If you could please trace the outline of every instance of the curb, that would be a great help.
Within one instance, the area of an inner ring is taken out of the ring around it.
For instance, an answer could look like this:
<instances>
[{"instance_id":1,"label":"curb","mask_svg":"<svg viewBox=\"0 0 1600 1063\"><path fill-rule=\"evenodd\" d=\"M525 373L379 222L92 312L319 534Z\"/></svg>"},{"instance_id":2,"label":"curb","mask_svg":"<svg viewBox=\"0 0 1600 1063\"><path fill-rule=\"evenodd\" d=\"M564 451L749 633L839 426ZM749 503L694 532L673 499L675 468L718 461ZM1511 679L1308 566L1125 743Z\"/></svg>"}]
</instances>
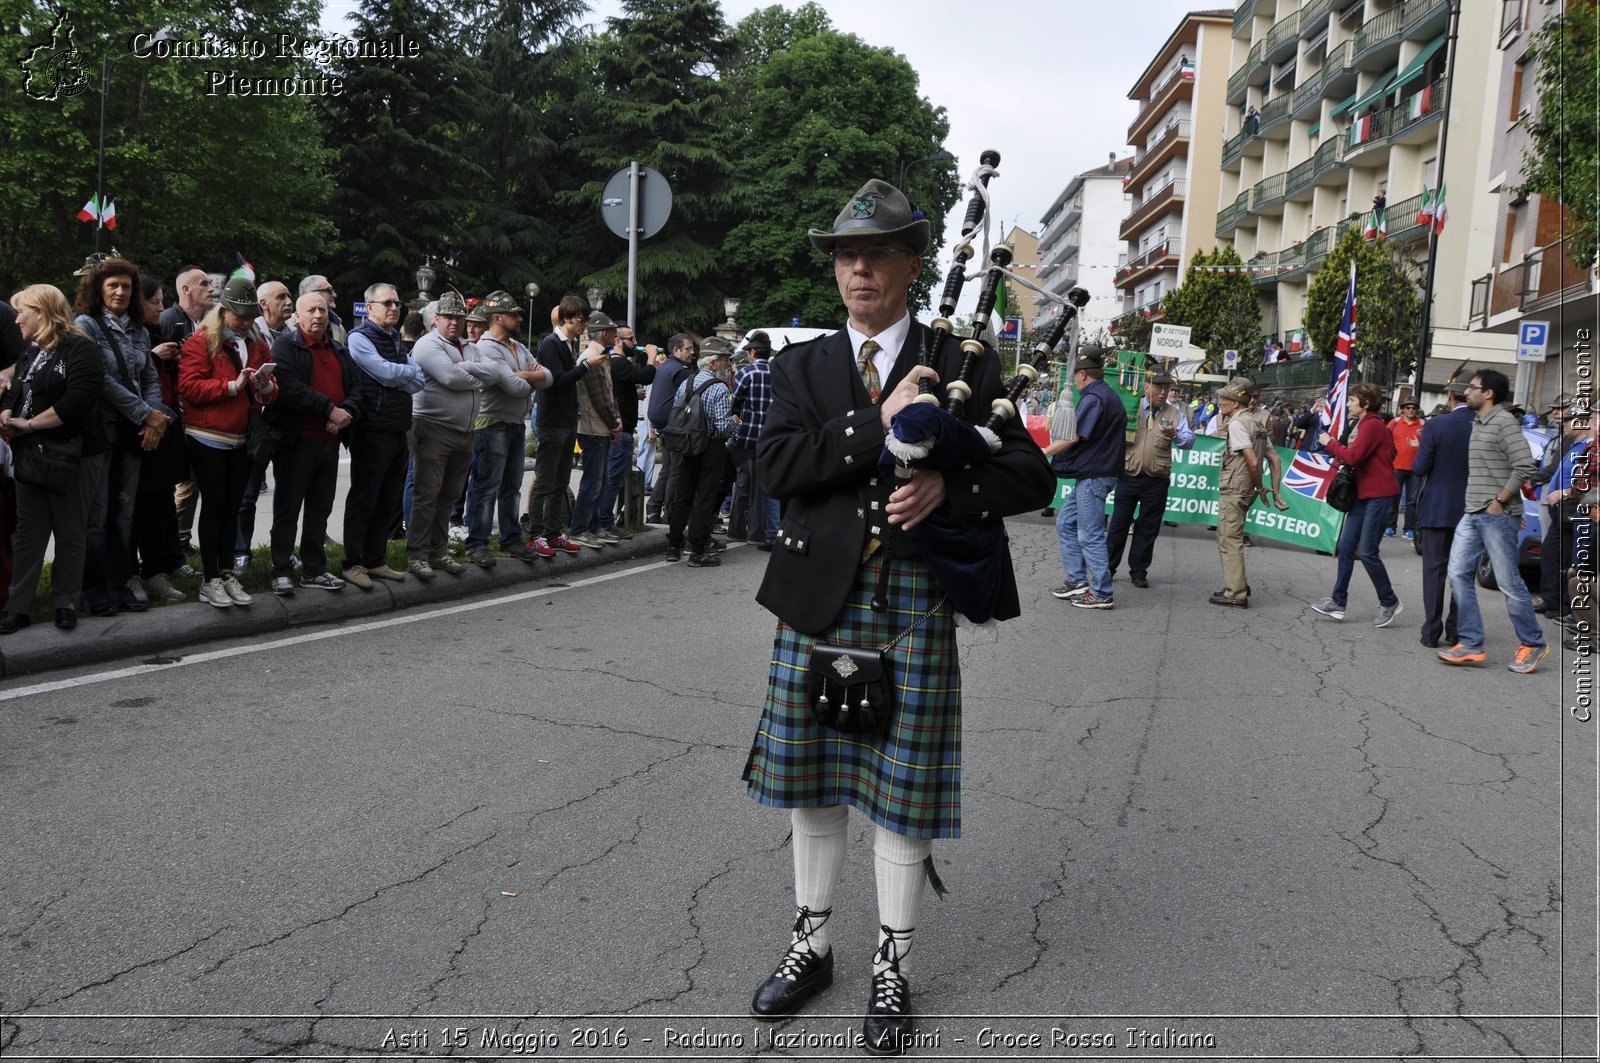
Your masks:
<instances>
[{"instance_id":1,"label":"curb","mask_svg":"<svg viewBox=\"0 0 1600 1063\"><path fill-rule=\"evenodd\" d=\"M411 575L402 585L379 581L370 592L348 585L338 593L301 588L288 598L258 591L251 606L219 609L194 601L154 608L143 614L121 614L106 618L80 616L77 630L63 633L47 623L37 623L0 640L0 676L11 677L143 655L147 664L170 663L207 642L279 632L314 624L333 623L502 591L525 584L562 583L572 574L622 561L665 555L666 529L654 525L601 552L585 548L582 553L526 563L502 556L492 571L470 565L460 577L441 573L426 585Z\"/></svg>"}]
</instances>

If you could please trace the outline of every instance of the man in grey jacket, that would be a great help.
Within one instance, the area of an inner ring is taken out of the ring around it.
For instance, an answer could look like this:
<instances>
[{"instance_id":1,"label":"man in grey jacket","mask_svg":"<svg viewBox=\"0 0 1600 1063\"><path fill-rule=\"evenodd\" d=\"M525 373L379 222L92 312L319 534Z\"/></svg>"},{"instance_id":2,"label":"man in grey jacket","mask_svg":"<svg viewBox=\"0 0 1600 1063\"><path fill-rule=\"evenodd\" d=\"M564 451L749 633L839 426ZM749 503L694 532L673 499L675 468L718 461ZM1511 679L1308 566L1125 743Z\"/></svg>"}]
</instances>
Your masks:
<instances>
[{"instance_id":1,"label":"man in grey jacket","mask_svg":"<svg viewBox=\"0 0 1600 1063\"><path fill-rule=\"evenodd\" d=\"M479 397L471 480L467 497L468 536L466 546L468 560L486 569L496 564L488 546L498 509L502 553L529 563L536 557L521 539L518 506L524 470L524 442L532 392L548 385L550 376L516 335L521 329L522 311L518 300L505 291L494 291L475 308L486 315L486 329L468 351L469 362L493 369L494 378L487 380Z\"/></svg>"},{"instance_id":2,"label":"man in grey jacket","mask_svg":"<svg viewBox=\"0 0 1600 1063\"><path fill-rule=\"evenodd\" d=\"M494 369L482 363L468 360L466 346L460 340L467 310L463 296L451 290L439 298L433 329L414 345L412 359L425 375L422 390L413 395L413 419L408 439L413 463L413 498L406 543L408 571L424 581L433 579L437 568L458 576L466 567L449 555L448 547L448 520L452 506L464 488L471 463L479 395L486 381L497 379Z\"/></svg>"},{"instance_id":3,"label":"man in grey jacket","mask_svg":"<svg viewBox=\"0 0 1600 1063\"><path fill-rule=\"evenodd\" d=\"M1464 514L1457 526L1449 560L1449 582L1458 607L1457 644L1437 654L1445 663L1459 666L1484 662L1485 633L1474 585L1479 556L1486 551L1521 645L1508 668L1520 674L1533 673L1549 651L1518 566L1518 533L1521 521L1521 487L1536 474L1537 465L1517 420L1506 407L1511 399L1509 380L1502 372L1484 369L1475 373L1466 389L1466 402L1476 415L1469 443Z\"/></svg>"}]
</instances>

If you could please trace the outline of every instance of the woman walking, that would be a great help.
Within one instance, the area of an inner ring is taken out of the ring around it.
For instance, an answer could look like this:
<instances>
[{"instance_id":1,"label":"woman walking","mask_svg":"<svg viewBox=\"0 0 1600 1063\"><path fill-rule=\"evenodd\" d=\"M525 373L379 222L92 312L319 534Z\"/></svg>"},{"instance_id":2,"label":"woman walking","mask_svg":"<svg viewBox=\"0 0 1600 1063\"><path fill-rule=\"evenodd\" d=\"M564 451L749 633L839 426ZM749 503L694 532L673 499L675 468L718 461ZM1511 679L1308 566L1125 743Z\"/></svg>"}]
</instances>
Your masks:
<instances>
[{"instance_id":1,"label":"woman walking","mask_svg":"<svg viewBox=\"0 0 1600 1063\"><path fill-rule=\"evenodd\" d=\"M1336 620L1344 620L1350 583L1356 559L1360 559L1376 591L1380 607L1374 625L1386 628L1403 609L1379 554L1385 528L1392 522L1400 487L1393 474L1395 444L1378 411L1383 395L1377 384L1363 383L1349 390L1349 413L1356 418L1352 432L1347 432L1348 446L1323 431L1317 441L1336 459L1355 468L1357 501L1345 519L1338 543L1336 579L1329 597L1312 604L1313 611Z\"/></svg>"}]
</instances>

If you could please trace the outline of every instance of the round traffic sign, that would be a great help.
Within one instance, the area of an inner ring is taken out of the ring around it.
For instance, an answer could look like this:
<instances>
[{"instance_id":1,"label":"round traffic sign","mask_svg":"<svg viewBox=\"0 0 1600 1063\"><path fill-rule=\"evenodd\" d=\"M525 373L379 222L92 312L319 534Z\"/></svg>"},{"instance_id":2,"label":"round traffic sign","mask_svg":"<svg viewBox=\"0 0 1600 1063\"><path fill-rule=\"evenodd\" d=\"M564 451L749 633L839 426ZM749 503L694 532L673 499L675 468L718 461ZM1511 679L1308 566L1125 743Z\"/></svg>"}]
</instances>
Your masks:
<instances>
[{"instance_id":1,"label":"round traffic sign","mask_svg":"<svg viewBox=\"0 0 1600 1063\"><path fill-rule=\"evenodd\" d=\"M663 228L670 216L672 199L670 185L660 172L646 166L639 166L639 186L638 234L641 239L653 237ZM608 228L619 237L627 239L629 235L630 205L630 168L621 168L607 180L601 195L602 216Z\"/></svg>"}]
</instances>

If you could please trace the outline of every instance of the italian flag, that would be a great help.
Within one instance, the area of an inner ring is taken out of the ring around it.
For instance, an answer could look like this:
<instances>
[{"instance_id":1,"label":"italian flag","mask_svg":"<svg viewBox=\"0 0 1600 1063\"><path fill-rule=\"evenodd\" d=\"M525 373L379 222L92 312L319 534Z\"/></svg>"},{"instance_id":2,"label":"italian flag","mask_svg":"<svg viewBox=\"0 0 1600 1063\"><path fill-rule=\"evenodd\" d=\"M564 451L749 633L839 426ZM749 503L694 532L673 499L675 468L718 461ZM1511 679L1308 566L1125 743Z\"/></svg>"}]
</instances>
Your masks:
<instances>
[{"instance_id":1,"label":"italian flag","mask_svg":"<svg viewBox=\"0 0 1600 1063\"><path fill-rule=\"evenodd\" d=\"M1352 123L1350 145L1355 146L1365 142L1369 138L1372 125L1372 116L1368 115L1358 118Z\"/></svg>"},{"instance_id":2,"label":"italian flag","mask_svg":"<svg viewBox=\"0 0 1600 1063\"><path fill-rule=\"evenodd\" d=\"M1364 232L1365 239L1386 239L1387 224L1386 209L1370 212Z\"/></svg>"},{"instance_id":3,"label":"italian flag","mask_svg":"<svg viewBox=\"0 0 1600 1063\"><path fill-rule=\"evenodd\" d=\"M1195 75L1195 68L1193 62L1185 62L1180 66L1179 71L1180 77L1192 79Z\"/></svg>"},{"instance_id":4,"label":"italian flag","mask_svg":"<svg viewBox=\"0 0 1600 1063\"><path fill-rule=\"evenodd\" d=\"M100 205L97 195L93 195L76 216L79 221L98 221L108 229L116 229L114 201L108 201L104 206Z\"/></svg>"},{"instance_id":5,"label":"italian flag","mask_svg":"<svg viewBox=\"0 0 1600 1063\"><path fill-rule=\"evenodd\" d=\"M1441 185L1437 193L1424 189L1423 202L1416 220L1417 225L1426 227L1431 226L1434 233L1442 233L1447 219L1446 187Z\"/></svg>"},{"instance_id":6,"label":"italian flag","mask_svg":"<svg viewBox=\"0 0 1600 1063\"><path fill-rule=\"evenodd\" d=\"M1412 96L1408 102L1408 117L1412 119L1420 118L1424 114L1431 112L1433 108L1432 101L1434 88L1430 84L1420 92Z\"/></svg>"}]
</instances>

